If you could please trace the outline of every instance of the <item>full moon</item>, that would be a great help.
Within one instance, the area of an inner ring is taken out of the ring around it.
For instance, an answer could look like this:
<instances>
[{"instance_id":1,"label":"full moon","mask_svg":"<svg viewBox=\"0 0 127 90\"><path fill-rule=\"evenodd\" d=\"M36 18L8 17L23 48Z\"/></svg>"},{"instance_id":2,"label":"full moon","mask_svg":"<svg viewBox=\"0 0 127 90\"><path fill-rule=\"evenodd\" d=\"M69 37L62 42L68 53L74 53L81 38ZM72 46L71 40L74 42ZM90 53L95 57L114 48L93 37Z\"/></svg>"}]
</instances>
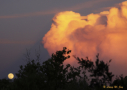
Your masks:
<instances>
[{"instance_id":1,"label":"full moon","mask_svg":"<svg viewBox=\"0 0 127 90\"><path fill-rule=\"evenodd\" d=\"M14 78L14 74L13 73L9 73L8 76L9 79L13 79Z\"/></svg>"}]
</instances>

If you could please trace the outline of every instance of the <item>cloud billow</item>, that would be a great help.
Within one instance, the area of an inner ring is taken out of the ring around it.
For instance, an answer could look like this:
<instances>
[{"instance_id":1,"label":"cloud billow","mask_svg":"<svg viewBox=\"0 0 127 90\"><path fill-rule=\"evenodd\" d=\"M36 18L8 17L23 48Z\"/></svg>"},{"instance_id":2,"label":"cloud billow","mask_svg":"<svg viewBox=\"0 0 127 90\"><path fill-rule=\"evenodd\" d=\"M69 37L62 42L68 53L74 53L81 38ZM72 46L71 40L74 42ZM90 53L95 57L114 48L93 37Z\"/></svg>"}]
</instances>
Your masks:
<instances>
[{"instance_id":1,"label":"cloud billow","mask_svg":"<svg viewBox=\"0 0 127 90\"><path fill-rule=\"evenodd\" d=\"M85 58L87 56L93 60L94 59L96 54L99 53L100 53L101 60L102 59L113 59L116 64L123 64L127 63L127 38L127 1L123 2L122 1L120 8L112 7L109 11L105 11L101 12L98 14L94 14L92 13L86 16L82 16L78 13L76 13L72 11L67 11L61 12L57 14L53 17L53 22L51 26L51 28L45 35L42 40L44 40L42 42L44 45L44 49L45 47L48 51L50 55L56 51L58 50L62 50L62 48L66 46L68 49L72 50L72 53L70 54ZM72 63L76 62L72 59L71 59L66 62L70 63Z\"/></svg>"}]
</instances>

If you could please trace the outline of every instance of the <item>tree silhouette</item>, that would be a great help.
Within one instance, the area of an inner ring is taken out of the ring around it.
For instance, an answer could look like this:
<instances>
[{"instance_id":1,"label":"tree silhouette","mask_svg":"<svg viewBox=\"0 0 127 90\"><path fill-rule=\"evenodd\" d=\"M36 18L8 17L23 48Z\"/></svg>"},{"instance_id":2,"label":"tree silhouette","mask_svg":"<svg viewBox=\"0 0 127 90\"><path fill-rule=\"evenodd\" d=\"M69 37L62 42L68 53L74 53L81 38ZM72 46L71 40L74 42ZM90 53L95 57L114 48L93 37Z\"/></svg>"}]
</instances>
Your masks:
<instances>
[{"instance_id":1,"label":"tree silhouette","mask_svg":"<svg viewBox=\"0 0 127 90\"><path fill-rule=\"evenodd\" d=\"M57 90L57 88L64 88L65 83L67 83L70 78L67 78L68 69L70 66L70 64L67 64L65 68L64 67L63 63L66 59L70 58L69 54L68 56L65 56L65 55L70 53L72 51L70 50L66 51L66 47L65 49L64 47L62 51L57 51L56 54L52 54L51 60L50 58L49 60L44 62L42 67L41 70L41 72L42 70L44 74L45 72L46 77L47 87L49 87L49 90L51 89L53 90Z\"/></svg>"},{"instance_id":2,"label":"tree silhouette","mask_svg":"<svg viewBox=\"0 0 127 90\"><path fill-rule=\"evenodd\" d=\"M30 61L24 66L22 66L21 64L20 69L16 74L17 78L15 79L14 80L13 84L11 84L10 89L11 90L36 90L34 89L39 90L41 89L46 90L56 90L60 89L65 88L65 84L69 83L74 80L77 75L78 77L80 73L81 72L77 70L69 64L67 64L64 68L63 62L67 59L71 57L68 54L72 51L70 50L65 50L68 48L64 47L62 51L58 51L54 54L52 54L52 57L46 61L42 63L42 65L41 66L40 62L36 62L35 64L35 60ZM70 73L68 70L70 67ZM75 70L75 71L73 70L74 68Z\"/></svg>"},{"instance_id":3,"label":"tree silhouette","mask_svg":"<svg viewBox=\"0 0 127 90\"><path fill-rule=\"evenodd\" d=\"M103 61L99 61L99 54L96 56L97 58L95 62L96 65L94 65L94 63L90 60L89 60L87 56L86 59L86 60L82 58L81 59L77 57L73 56L79 61L77 62L81 65L79 67L85 68L83 69L85 70L89 70L87 71L91 73L90 77L93 79L90 81L90 85L89 86L93 88L96 88L94 87L99 88L103 88L103 85L107 85L106 86L109 84L110 86L112 82L112 77L115 76L111 73L113 72L109 72L109 66L106 62L106 65ZM111 60L108 61L111 62ZM101 80L100 78L101 76Z\"/></svg>"},{"instance_id":4,"label":"tree silhouette","mask_svg":"<svg viewBox=\"0 0 127 90\"><path fill-rule=\"evenodd\" d=\"M11 80L4 78L2 79L0 79L0 90L3 89L8 88L8 86L11 82Z\"/></svg>"},{"instance_id":5,"label":"tree silhouette","mask_svg":"<svg viewBox=\"0 0 127 90\"><path fill-rule=\"evenodd\" d=\"M67 50L66 46L65 48L64 46L63 50L57 52L52 54L51 58L45 61L41 64L39 61L39 54L37 54L37 60L30 60L29 55L29 53L28 52L26 58L29 59L26 65L20 65L20 70L16 74L17 78L16 78L11 82L10 80L6 79L1 79L0 82L0 90L110 90L107 88L103 89L103 85L107 86L108 85L114 86L115 85L119 86L119 85L123 86L123 89L112 89L115 90L127 90L127 76L123 78L123 76L122 75L118 77L112 82L113 75L112 72L109 72L109 64L102 61L99 60L99 54L95 57L97 58L95 62L95 63L88 59L88 57L85 59L74 56L75 59L79 61L78 62L79 66L75 68L75 67L70 65L70 64L65 65L62 63L66 60L69 60L70 56L71 50ZM86 75L86 71L87 71L90 73L90 77L89 79ZM82 72L83 76L82 78L81 74ZM80 77L78 81L77 77ZM109 62L110 64L111 60L109 60Z\"/></svg>"}]
</instances>

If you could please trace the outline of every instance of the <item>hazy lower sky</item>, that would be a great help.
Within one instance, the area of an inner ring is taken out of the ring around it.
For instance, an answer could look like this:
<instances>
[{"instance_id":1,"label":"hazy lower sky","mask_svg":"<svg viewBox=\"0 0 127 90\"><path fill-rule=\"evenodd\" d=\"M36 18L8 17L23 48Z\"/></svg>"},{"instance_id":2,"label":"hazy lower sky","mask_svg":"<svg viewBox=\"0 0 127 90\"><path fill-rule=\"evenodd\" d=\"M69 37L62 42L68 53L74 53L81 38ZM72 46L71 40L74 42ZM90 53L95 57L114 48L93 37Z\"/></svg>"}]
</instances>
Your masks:
<instances>
[{"instance_id":1,"label":"hazy lower sky","mask_svg":"<svg viewBox=\"0 0 127 90\"><path fill-rule=\"evenodd\" d=\"M41 43L42 41L42 39L46 33L50 30L52 22L52 19L57 13L65 11L72 11L78 13L79 13L83 16L85 16L91 13L100 13L101 11L105 11L110 9L110 7L117 7L119 3L120 3L126 0L66 0L68 1L62 0L26 0L0 0L0 78L8 77L7 76L7 74L10 73L16 73L19 69L19 65L24 64L25 64L24 58L24 54L26 54L26 49L30 49L32 53L31 52L31 57L35 57L34 56L35 49L38 50L40 45L41 51L41 60L44 61L48 59L50 57L48 51L42 46L45 46Z\"/></svg>"}]
</instances>

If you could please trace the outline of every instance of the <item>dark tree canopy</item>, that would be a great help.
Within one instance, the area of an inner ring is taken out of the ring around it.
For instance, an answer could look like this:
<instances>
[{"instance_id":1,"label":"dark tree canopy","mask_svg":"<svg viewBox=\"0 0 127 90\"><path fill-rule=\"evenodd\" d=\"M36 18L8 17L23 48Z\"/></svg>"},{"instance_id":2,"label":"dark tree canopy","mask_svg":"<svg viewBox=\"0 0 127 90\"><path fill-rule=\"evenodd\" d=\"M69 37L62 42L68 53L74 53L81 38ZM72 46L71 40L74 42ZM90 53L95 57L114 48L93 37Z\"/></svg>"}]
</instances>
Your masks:
<instances>
[{"instance_id":1,"label":"dark tree canopy","mask_svg":"<svg viewBox=\"0 0 127 90\"><path fill-rule=\"evenodd\" d=\"M67 50L66 46L65 48L64 46L63 50L57 52L52 54L52 57L42 63L41 63L37 60L29 60L26 65L20 65L20 69L19 70L16 74L17 78L16 77L13 81L6 79L1 79L0 82L0 90L94 90L92 89L99 90L110 90L107 88L103 88L104 84L106 86L110 85L113 86L117 85L118 87L119 85L123 86L124 90L127 90L127 76L123 78L123 76L120 76L115 79L117 80L112 81L113 76L112 72L109 72L109 64L102 61L99 60L99 54L95 57L97 58L95 62L95 63L88 59L88 57L85 59L74 56L74 58L78 61L79 67L75 67L70 65L70 64L65 65L62 63L66 60L69 60L70 56L71 50ZM87 75L86 77L86 72L87 70L90 74L90 78L89 79ZM40 55L38 53L37 57L38 59ZM82 72L83 76L82 78L81 74ZM118 90L118 88L116 89L112 89L114 90ZM109 60L109 62L110 64L111 60ZM85 81L87 81L88 79L89 83ZM76 78L79 77L79 79Z\"/></svg>"}]
</instances>

